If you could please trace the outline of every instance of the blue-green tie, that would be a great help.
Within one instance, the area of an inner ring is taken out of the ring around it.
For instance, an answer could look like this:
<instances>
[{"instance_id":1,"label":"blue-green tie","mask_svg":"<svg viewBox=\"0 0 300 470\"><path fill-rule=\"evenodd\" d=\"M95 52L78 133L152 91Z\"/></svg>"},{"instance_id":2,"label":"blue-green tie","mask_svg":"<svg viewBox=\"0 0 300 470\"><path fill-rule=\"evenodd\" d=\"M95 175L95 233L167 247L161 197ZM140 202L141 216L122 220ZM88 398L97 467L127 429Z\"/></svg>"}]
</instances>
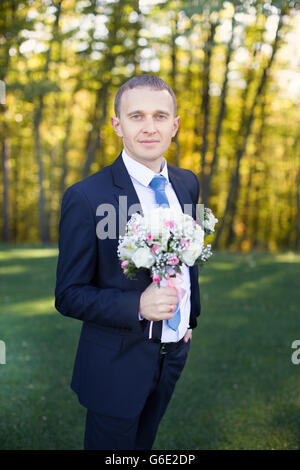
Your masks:
<instances>
[{"instance_id":1,"label":"blue-green tie","mask_svg":"<svg viewBox=\"0 0 300 470\"><path fill-rule=\"evenodd\" d=\"M169 202L167 196L165 192L165 187L167 183L167 179L162 175L154 176L149 185L154 191L156 200L158 206L165 207L170 207ZM180 323L180 313L179 302L177 302L176 309L173 317L167 321L169 327L175 331L176 331Z\"/></svg>"}]
</instances>

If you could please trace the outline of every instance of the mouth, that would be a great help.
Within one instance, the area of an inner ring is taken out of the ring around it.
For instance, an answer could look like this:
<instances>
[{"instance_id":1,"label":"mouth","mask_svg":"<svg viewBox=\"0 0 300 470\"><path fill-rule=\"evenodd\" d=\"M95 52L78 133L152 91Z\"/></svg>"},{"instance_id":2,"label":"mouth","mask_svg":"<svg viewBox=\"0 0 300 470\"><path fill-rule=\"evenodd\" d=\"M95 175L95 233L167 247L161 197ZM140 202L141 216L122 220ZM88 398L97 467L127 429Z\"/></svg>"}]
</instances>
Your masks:
<instances>
[{"instance_id":1,"label":"mouth","mask_svg":"<svg viewBox=\"0 0 300 470\"><path fill-rule=\"evenodd\" d=\"M139 141L140 144L148 146L153 145L159 142L160 141L154 140L142 140L144 141Z\"/></svg>"}]
</instances>

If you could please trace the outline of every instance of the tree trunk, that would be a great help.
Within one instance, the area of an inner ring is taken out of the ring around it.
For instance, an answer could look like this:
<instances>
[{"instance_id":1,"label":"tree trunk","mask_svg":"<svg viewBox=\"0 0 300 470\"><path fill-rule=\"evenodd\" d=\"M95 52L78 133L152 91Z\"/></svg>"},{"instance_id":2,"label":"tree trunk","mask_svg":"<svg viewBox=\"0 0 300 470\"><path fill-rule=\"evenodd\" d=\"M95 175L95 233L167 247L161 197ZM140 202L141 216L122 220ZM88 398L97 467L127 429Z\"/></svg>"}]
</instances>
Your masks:
<instances>
[{"instance_id":1,"label":"tree trunk","mask_svg":"<svg viewBox=\"0 0 300 470\"><path fill-rule=\"evenodd\" d=\"M48 243L50 240L50 234L47 210L46 207L46 199L44 185L44 166L41 145L40 127L42 122L44 105L44 100L45 92L42 92L37 95L34 111L34 143L35 155L38 166L38 175L39 189L38 208L39 220L40 238L43 243ZM55 19L53 26L53 39L46 53L46 58L43 71L44 78L48 76L51 57L51 50L56 37L57 36L62 2L64 0L59 0L55 5L56 8Z\"/></svg>"},{"instance_id":2,"label":"tree trunk","mask_svg":"<svg viewBox=\"0 0 300 470\"><path fill-rule=\"evenodd\" d=\"M3 219L2 230L2 240L5 242L9 242L10 238L9 227L9 147L8 140L9 139L5 138L2 144L2 165L3 187L3 202L2 215Z\"/></svg>"},{"instance_id":3,"label":"tree trunk","mask_svg":"<svg viewBox=\"0 0 300 470\"><path fill-rule=\"evenodd\" d=\"M256 137L255 135L256 146L255 153L252 158L249 159L249 175L245 191L246 191L245 202L243 209L242 219L243 225L243 233L241 239L241 243L249 237L250 225L253 232L252 232L254 239L254 244L256 244L258 238L257 233L259 226L259 209L260 203L259 196L259 186L255 180L257 173L257 163L263 154L264 150L265 113L265 96L262 95L260 113L260 124Z\"/></svg>"},{"instance_id":4,"label":"tree trunk","mask_svg":"<svg viewBox=\"0 0 300 470\"><path fill-rule=\"evenodd\" d=\"M211 193L211 186L214 173L217 164L220 141L221 131L226 109L226 101L228 86L228 81L229 63L230 63L233 51L232 43L233 43L235 21L234 20L234 14L232 18L232 23L231 36L228 45L226 57L225 62L225 70L221 93L220 98L220 104L216 127L215 136L215 143L213 152L213 156L209 171L207 178L205 187L203 189L203 195L202 200L205 206L209 206L209 202Z\"/></svg>"},{"instance_id":5,"label":"tree trunk","mask_svg":"<svg viewBox=\"0 0 300 470\"><path fill-rule=\"evenodd\" d=\"M88 134L86 145L86 151L85 149L86 159L84 165L82 174L84 178L88 176L90 172L91 167L95 160L97 152L100 146L100 130L103 123L105 122L107 114L108 98L108 83L106 83L98 90L95 103L94 112L91 124L92 127L90 132ZM99 114L99 109L101 110Z\"/></svg>"},{"instance_id":6,"label":"tree trunk","mask_svg":"<svg viewBox=\"0 0 300 470\"><path fill-rule=\"evenodd\" d=\"M44 184L44 171L43 162L40 139L40 126L41 122L44 103L43 102L43 98L41 95L38 99L38 106L35 107L34 114L34 140L35 156L37 161L38 167L38 176L39 190L38 207L40 238L43 243L49 242L49 228L47 220L46 206Z\"/></svg>"},{"instance_id":7,"label":"tree trunk","mask_svg":"<svg viewBox=\"0 0 300 470\"><path fill-rule=\"evenodd\" d=\"M9 208L9 145L9 141L8 137L9 133L8 126L5 120L5 114L7 109L6 100L6 88L5 81L9 66L10 60L9 50L10 44L7 39L3 47L3 54L4 60L2 60L2 66L0 72L0 79L3 83L3 89L0 90L5 96L1 96L0 109L2 120L1 133L2 141L1 152L2 168L3 190L3 202L2 215L3 219L2 228L2 240L7 243L10 239L10 231ZM13 2L11 6L12 19L15 19L16 7Z\"/></svg>"},{"instance_id":8,"label":"tree trunk","mask_svg":"<svg viewBox=\"0 0 300 470\"><path fill-rule=\"evenodd\" d=\"M69 143L71 132L72 125L73 121L73 114L72 109L67 118L65 133L65 136L62 143L61 154L61 160L62 170L59 184L60 198L61 200L62 198L66 188L66 182L68 171L68 167L67 158L69 147Z\"/></svg>"},{"instance_id":9,"label":"tree trunk","mask_svg":"<svg viewBox=\"0 0 300 470\"><path fill-rule=\"evenodd\" d=\"M214 38L217 25L218 24L214 22L209 22L209 31L208 38L205 44L204 49L205 54L203 68L203 81L202 102L203 122L202 135L201 158L200 188L201 194L201 200L205 205L206 201L204 199L207 192L206 160L206 157L208 149L209 119L210 119L210 96L209 92L210 76L211 61Z\"/></svg>"},{"instance_id":10,"label":"tree trunk","mask_svg":"<svg viewBox=\"0 0 300 470\"><path fill-rule=\"evenodd\" d=\"M20 176L19 159L16 159L16 163L12 169L13 191L13 195L11 203L12 212L11 229L11 240L18 243L19 232L20 218L22 215L22 213L19 213L19 204L18 195L21 194L20 183L22 183L20 180ZM20 155L22 151L22 142L20 138L17 145L14 149L15 155Z\"/></svg>"},{"instance_id":11,"label":"tree trunk","mask_svg":"<svg viewBox=\"0 0 300 470\"><path fill-rule=\"evenodd\" d=\"M237 149L236 154L236 167L231 180L224 213L218 230L216 236L214 246L217 247L226 222L229 227L226 245L227 246L231 245L234 240L234 221L237 209L237 203L239 191L240 179L240 166L242 158L245 152L248 140L251 130L254 118L254 111L263 91L266 81L268 72L272 64L279 45L279 33L281 29L283 19L284 9L282 9L280 15L277 27L272 53L266 66L263 71L260 82L253 100L251 108L245 122L245 131L240 144Z\"/></svg>"}]
</instances>

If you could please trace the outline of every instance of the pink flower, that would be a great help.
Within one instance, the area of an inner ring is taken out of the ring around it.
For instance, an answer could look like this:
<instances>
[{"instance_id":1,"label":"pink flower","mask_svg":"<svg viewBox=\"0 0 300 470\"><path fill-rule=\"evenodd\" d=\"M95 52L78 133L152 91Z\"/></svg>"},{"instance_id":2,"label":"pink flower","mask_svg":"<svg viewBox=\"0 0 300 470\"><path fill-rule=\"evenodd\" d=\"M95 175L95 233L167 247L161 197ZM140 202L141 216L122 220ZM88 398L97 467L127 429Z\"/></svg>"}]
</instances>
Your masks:
<instances>
[{"instance_id":1,"label":"pink flower","mask_svg":"<svg viewBox=\"0 0 300 470\"><path fill-rule=\"evenodd\" d=\"M182 248L183 247L187 248L191 245L190 244L187 240L183 238L181 241Z\"/></svg>"},{"instance_id":2,"label":"pink flower","mask_svg":"<svg viewBox=\"0 0 300 470\"><path fill-rule=\"evenodd\" d=\"M167 227L174 228L174 222L170 220L171 221L165 221L165 226Z\"/></svg>"},{"instance_id":3,"label":"pink flower","mask_svg":"<svg viewBox=\"0 0 300 470\"><path fill-rule=\"evenodd\" d=\"M179 260L177 256L175 255L171 255L170 257L169 255L168 261L168 265L169 265L173 266L178 264L179 262Z\"/></svg>"},{"instance_id":4,"label":"pink flower","mask_svg":"<svg viewBox=\"0 0 300 470\"><path fill-rule=\"evenodd\" d=\"M154 274L156 275L153 275L152 279L154 283L159 283L160 281L161 280L159 275L158 274Z\"/></svg>"},{"instance_id":5,"label":"pink flower","mask_svg":"<svg viewBox=\"0 0 300 470\"><path fill-rule=\"evenodd\" d=\"M147 237L147 238L150 242L152 240L152 236L150 233Z\"/></svg>"},{"instance_id":6,"label":"pink flower","mask_svg":"<svg viewBox=\"0 0 300 470\"><path fill-rule=\"evenodd\" d=\"M157 245L153 245L152 250L155 254L156 252L159 248L159 246Z\"/></svg>"},{"instance_id":7,"label":"pink flower","mask_svg":"<svg viewBox=\"0 0 300 470\"><path fill-rule=\"evenodd\" d=\"M124 269L128 266L129 262L128 260L124 260L121 264L121 268Z\"/></svg>"}]
</instances>

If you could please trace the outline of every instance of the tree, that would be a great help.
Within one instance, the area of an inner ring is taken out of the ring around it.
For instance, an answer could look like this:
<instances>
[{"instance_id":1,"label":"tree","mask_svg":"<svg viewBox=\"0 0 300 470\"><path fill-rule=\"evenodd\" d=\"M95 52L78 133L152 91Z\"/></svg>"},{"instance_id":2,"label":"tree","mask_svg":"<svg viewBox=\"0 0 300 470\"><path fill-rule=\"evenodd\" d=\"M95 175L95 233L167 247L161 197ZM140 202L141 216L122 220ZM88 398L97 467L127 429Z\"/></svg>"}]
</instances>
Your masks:
<instances>
[{"instance_id":1,"label":"tree","mask_svg":"<svg viewBox=\"0 0 300 470\"><path fill-rule=\"evenodd\" d=\"M3 45L2 52L0 59L0 79L3 84L6 84L10 66L12 54L15 54L22 43L21 30L27 28L29 31L32 27L32 23L26 16L28 9L21 0L7 1L0 3L0 38ZM8 119L6 117L7 107L5 98L0 105L0 113L1 117L0 126L1 145L2 177L3 187L2 194L3 198L2 207L2 239L7 243L10 239L10 203L9 199L10 185L10 178L9 174L10 162L10 132Z\"/></svg>"},{"instance_id":2,"label":"tree","mask_svg":"<svg viewBox=\"0 0 300 470\"><path fill-rule=\"evenodd\" d=\"M99 38L96 33L96 22L94 22L88 33L89 37L85 47L80 54L82 59L88 66L88 73L85 78L93 83L94 104L89 117L89 130L86 137L85 144L85 160L82 173L84 177L90 173L91 167L95 161L101 138L100 130L107 118L107 113L109 101L109 91L112 86L120 85L124 79L128 65L133 65L132 73L137 69L139 47L138 42L140 25L139 4L138 0L119 0L115 2L94 1L82 10L82 14L91 15L95 19L98 13L105 14L106 20L106 34ZM98 50L102 50L100 59L93 59L93 53ZM124 70L120 73L121 66Z\"/></svg>"},{"instance_id":3,"label":"tree","mask_svg":"<svg viewBox=\"0 0 300 470\"><path fill-rule=\"evenodd\" d=\"M234 240L234 221L236 216L238 195L240 187L240 169L241 161L244 155L254 119L256 106L260 99L267 81L268 74L273 62L280 43L280 34L283 24L283 17L288 11L288 6L284 4L279 13L278 23L272 48L272 52L267 63L263 69L260 80L251 105L249 111L244 115L245 117L242 121L241 138L237 140L237 145L235 153L236 159L235 169L231 178L224 214L215 240L215 247L217 247L225 225L225 221L227 221L228 227L227 245L231 245Z\"/></svg>"}]
</instances>

